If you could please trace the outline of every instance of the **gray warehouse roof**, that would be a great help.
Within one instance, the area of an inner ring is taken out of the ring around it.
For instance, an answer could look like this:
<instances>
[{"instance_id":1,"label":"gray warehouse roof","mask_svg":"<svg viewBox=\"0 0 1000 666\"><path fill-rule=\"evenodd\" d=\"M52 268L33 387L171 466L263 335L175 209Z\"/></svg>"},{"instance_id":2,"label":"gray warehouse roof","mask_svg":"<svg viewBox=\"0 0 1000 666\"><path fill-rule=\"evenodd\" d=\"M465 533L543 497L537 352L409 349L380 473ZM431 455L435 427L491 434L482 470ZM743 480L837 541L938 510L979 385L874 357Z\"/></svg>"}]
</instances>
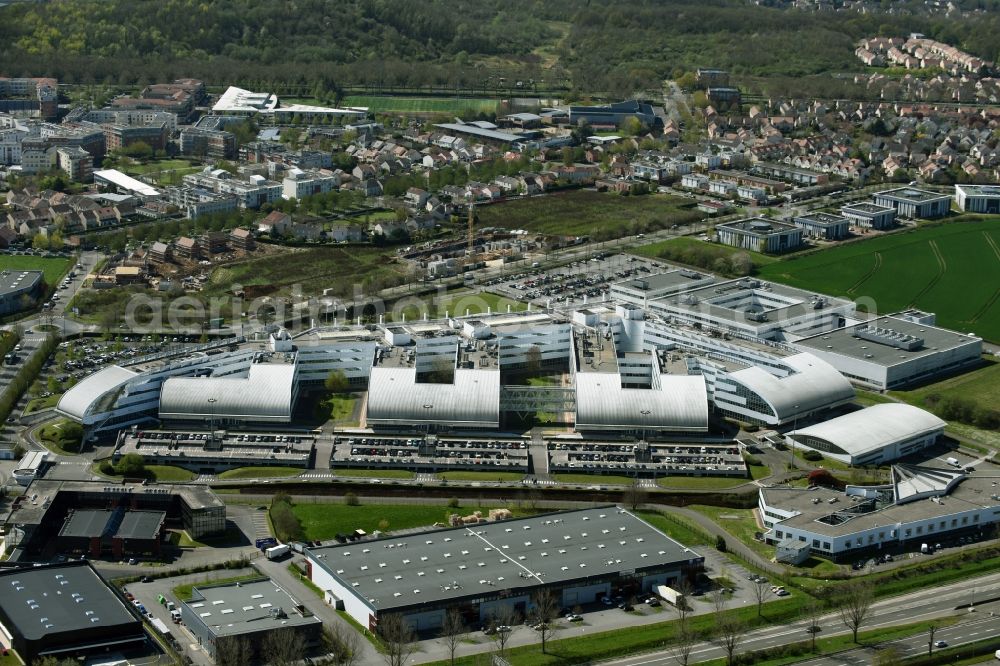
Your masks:
<instances>
[{"instance_id":1,"label":"gray warehouse roof","mask_svg":"<svg viewBox=\"0 0 1000 666\"><path fill-rule=\"evenodd\" d=\"M34 270L27 271L13 270L5 270L0 273L0 296L15 291L20 292L31 287L41 281L43 277L43 272Z\"/></svg>"},{"instance_id":2,"label":"gray warehouse roof","mask_svg":"<svg viewBox=\"0 0 1000 666\"><path fill-rule=\"evenodd\" d=\"M576 389L577 403L576 424L578 429L614 427L704 431L708 429L708 403L706 386L703 376L669 375L660 375L660 388L621 388L621 376L617 373L603 372L577 372L576 377Z\"/></svg>"},{"instance_id":3,"label":"gray warehouse roof","mask_svg":"<svg viewBox=\"0 0 1000 666\"><path fill-rule=\"evenodd\" d=\"M254 363L250 368L246 377L207 377L201 378L171 377L162 383L159 411L160 418L237 418L258 421L289 421L291 417L293 388L296 368L293 363Z\"/></svg>"},{"instance_id":4,"label":"gray warehouse roof","mask_svg":"<svg viewBox=\"0 0 1000 666\"><path fill-rule=\"evenodd\" d=\"M297 601L270 579L264 578L258 580L213 586L197 587L193 589L191 601L182 602L192 614L197 615L216 636L233 635L314 624L320 624L320 620L314 616L302 616L295 608Z\"/></svg>"},{"instance_id":5,"label":"gray warehouse roof","mask_svg":"<svg viewBox=\"0 0 1000 666\"><path fill-rule=\"evenodd\" d=\"M39 640L53 634L68 632L81 632L94 628L133 625L130 629L138 629L139 621L87 562L62 565L0 570L0 608L11 624L8 629L22 635L28 640Z\"/></svg>"},{"instance_id":6,"label":"gray warehouse roof","mask_svg":"<svg viewBox=\"0 0 1000 666\"><path fill-rule=\"evenodd\" d=\"M808 351L812 349L828 353L850 357L881 366L891 366L971 345L981 345L981 339L925 324L921 324L894 316L885 316L797 341L794 346ZM894 345L888 336L882 344L876 339L863 339L855 335L857 329L863 329L872 327L922 340L920 346L906 345Z\"/></svg>"},{"instance_id":7,"label":"gray warehouse roof","mask_svg":"<svg viewBox=\"0 0 1000 666\"><path fill-rule=\"evenodd\" d=\"M852 456L858 457L904 440L936 431L943 431L946 423L931 413L910 405L899 403L886 403L876 405L789 433L790 437L803 436L814 437L830 443Z\"/></svg>"},{"instance_id":8,"label":"gray warehouse roof","mask_svg":"<svg viewBox=\"0 0 1000 666\"><path fill-rule=\"evenodd\" d=\"M376 367L371 370L367 407L367 419L369 423L385 423L408 424L428 422L463 425L470 427L499 427L500 374L498 370L456 369L452 384L416 383L416 368Z\"/></svg>"},{"instance_id":9,"label":"gray warehouse roof","mask_svg":"<svg viewBox=\"0 0 1000 666\"><path fill-rule=\"evenodd\" d=\"M380 611L498 592L595 578L625 571L640 571L704 561L702 557L627 511L614 505L434 531L308 550L309 557L332 574L374 609Z\"/></svg>"},{"instance_id":10,"label":"gray warehouse roof","mask_svg":"<svg viewBox=\"0 0 1000 666\"><path fill-rule=\"evenodd\" d=\"M59 536L88 538L113 536L126 539L156 539L166 516L164 511L124 511L119 514L111 510L94 510L84 509L71 511L59 532Z\"/></svg>"}]
</instances>

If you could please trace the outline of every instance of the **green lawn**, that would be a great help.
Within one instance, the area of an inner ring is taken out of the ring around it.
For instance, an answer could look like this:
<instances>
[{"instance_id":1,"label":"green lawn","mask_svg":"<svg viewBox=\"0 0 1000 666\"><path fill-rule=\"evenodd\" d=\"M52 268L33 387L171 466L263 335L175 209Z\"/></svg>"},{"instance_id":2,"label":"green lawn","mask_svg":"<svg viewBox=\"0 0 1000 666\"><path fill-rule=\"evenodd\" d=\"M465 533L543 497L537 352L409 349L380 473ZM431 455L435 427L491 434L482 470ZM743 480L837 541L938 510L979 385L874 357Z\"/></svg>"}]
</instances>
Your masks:
<instances>
[{"instance_id":1,"label":"green lawn","mask_svg":"<svg viewBox=\"0 0 1000 666\"><path fill-rule=\"evenodd\" d=\"M440 472L437 476L444 480L451 481L487 481L509 482L520 481L525 477L524 473L518 472L503 471L491 472L469 471L448 471L444 472Z\"/></svg>"},{"instance_id":2,"label":"green lawn","mask_svg":"<svg viewBox=\"0 0 1000 666\"><path fill-rule=\"evenodd\" d=\"M701 490L726 489L749 483L752 479L744 478L717 477L672 476L657 478L657 484L661 487L671 489L696 489ZM762 469L767 470L764 466Z\"/></svg>"},{"instance_id":3,"label":"green lawn","mask_svg":"<svg viewBox=\"0 0 1000 666\"><path fill-rule=\"evenodd\" d=\"M659 194L625 197L610 193L601 193L590 190L572 190L544 196L516 200L477 209L480 225L519 229L550 235L591 235L596 240L609 239L640 232L652 231L702 219L702 215L694 209L691 200Z\"/></svg>"},{"instance_id":4,"label":"green lawn","mask_svg":"<svg viewBox=\"0 0 1000 666\"><path fill-rule=\"evenodd\" d=\"M497 110L498 100L481 98L400 97L384 96L369 96L353 95L344 97L340 102L341 106L360 107L367 107L371 112L384 113L439 113L458 114L469 111L492 113Z\"/></svg>"},{"instance_id":5,"label":"green lawn","mask_svg":"<svg viewBox=\"0 0 1000 666\"><path fill-rule=\"evenodd\" d=\"M180 482L193 480L198 475L191 471L180 467L163 465L146 465L145 468L151 479L158 482Z\"/></svg>"},{"instance_id":6,"label":"green lawn","mask_svg":"<svg viewBox=\"0 0 1000 666\"><path fill-rule=\"evenodd\" d=\"M297 476L306 470L300 468L277 466L254 466L252 467L244 467L227 470L217 476L221 479L241 479Z\"/></svg>"},{"instance_id":7,"label":"green lawn","mask_svg":"<svg viewBox=\"0 0 1000 666\"><path fill-rule=\"evenodd\" d=\"M60 257L50 258L27 255L0 255L0 270L43 270L43 279L48 286L55 286L69 270L72 259Z\"/></svg>"},{"instance_id":8,"label":"green lawn","mask_svg":"<svg viewBox=\"0 0 1000 666\"><path fill-rule=\"evenodd\" d=\"M689 236L684 236L635 247L630 251L635 254L652 258L661 258L697 266L697 262L685 256L697 253L707 256L712 260L726 259L736 254L745 254L749 256L754 266L758 268L780 261L779 257L705 241ZM710 265L700 267L711 269Z\"/></svg>"},{"instance_id":9,"label":"green lawn","mask_svg":"<svg viewBox=\"0 0 1000 666\"><path fill-rule=\"evenodd\" d=\"M133 176L178 169L189 169L193 166L191 161L186 159L165 159L139 163L124 164L118 168L122 172ZM199 169L202 167L195 167Z\"/></svg>"},{"instance_id":10,"label":"green lawn","mask_svg":"<svg viewBox=\"0 0 1000 666\"><path fill-rule=\"evenodd\" d=\"M682 544L687 545L714 545L715 540L692 521L681 515L651 511L636 511L636 515Z\"/></svg>"},{"instance_id":11,"label":"green lawn","mask_svg":"<svg viewBox=\"0 0 1000 666\"><path fill-rule=\"evenodd\" d=\"M688 508L696 510L710 518L722 528L739 539L758 554L768 559L774 555L774 548L754 539L754 533L764 531L758 527L751 509L740 509L702 505L692 505Z\"/></svg>"},{"instance_id":12,"label":"green lawn","mask_svg":"<svg viewBox=\"0 0 1000 666\"><path fill-rule=\"evenodd\" d=\"M380 522L386 521L388 530L400 530L421 527L428 527L436 523L445 523L448 514L457 513L465 516L476 510L482 511L484 515L488 515L488 508L462 506L454 508L442 506L396 505L368 505L350 506L346 504L318 503L301 503L293 505L293 512L300 522L304 531L305 538L309 540L323 540L332 538L338 534L348 533L360 528L370 533L380 529Z\"/></svg>"},{"instance_id":13,"label":"green lawn","mask_svg":"<svg viewBox=\"0 0 1000 666\"><path fill-rule=\"evenodd\" d=\"M375 469L371 470L367 469L338 469L333 470L336 476L341 477L368 478L405 479L412 479L416 476L414 472L407 470L383 470Z\"/></svg>"},{"instance_id":14,"label":"green lawn","mask_svg":"<svg viewBox=\"0 0 1000 666\"><path fill-rule=\"evenodd\" d=\"M321 401L317 408L324 421L329 421L340 422L350 420L354 413L354 409L360 398L357 394L345 393L343 394L333 394Z\"/></svg>"},{"instance_id":15,"label":"green lawn","mask_svg":"<svg viewBox=\"0 0 1000 666\"><path fill-rule=\"evenodd\" d=\"M914 389L901 391L891 391L890 395L912 404L926 408L933 408L935 402L941 398L952 397L967 400L983 408L996 409L1000 402L1000 362L991 357L984 357L985 365L973 371L968 372Z\"/></svg>"},{"instance_id":16,"label":"green lawn","mask_svg":"<svg viewBox=\"0 0 1000 666\"><path fill-rule=\"evenodd\" d=\"M42 427L37 431L38 438L44 444L58 453L65 455L77 455L80 444L79 438L68 438L63 434L63 430L73 422L66 420L62 420Z\"/></svg>"},{"instance_id":17,"label":"green lawn","mask_svg":"<svg viewBox=\"0 0 1000 666\"><path fill-rule=\"evenodd\" d=\"M253 580L263 578L259 572L245 575L223 578L213 579L191 583L180 584L172 588L171 590L176 600L183 601L191 600L191 598L194 587L224 584Z\"/></svg>"},{"instance_id":18,"label":"green lawn","mask_svg":"<svg viewBox=\"0 0 1000 666\"><path fill-rule=\"evenodd\" d=\"M890 397L882 394L860 389L857 389L854 402L865 407L871 406L877 404L881 404L894 402Z\"/></svg>"},{"instance_id":19,"label":"green lawn","mask_svg":"<svg viewBox=\"0 0 1000 666\"><path fill-rule=\"evenodd\" d=\"M1000 340L1000 217L963 216L946 222L847 244L770 264L761 268L759 275L764 278L823 293L863 300L859 305L870 311L890 312L913 307L936 313L938 325L962 332L970 331L992 341Z\"/></svg>"},{"instance_id":20,"label":"green lawn","mask_svg":"<svg viewBox=\"0 0 1000 666\"><path fill-rule=\"evenodd\" d=\"M464 316L467 312L471 315L494 313L506 313L509 306L512 312L522 312L528 308L525 303L496 294L487 292L478 292L468 289L459 289L440 296L429 296L425 295L396 299L386 317L394 321L401 321L404 317L408 321L423 319L425 314L431 318L443 318L446 313L450 316Z\"/></svg>"},{"instance_id":21,"label":"green lawn","mask_svg":"<svg viewBox=\"0 0 1000 666\"><path fill-rule=\"evenodd\" d=\"M27 404L24 411L25 414L30 414L37 411L54 407L62 396L61 392L60 394L55 394L48 397L31 399Z\"/></svg>"}]
</instances>

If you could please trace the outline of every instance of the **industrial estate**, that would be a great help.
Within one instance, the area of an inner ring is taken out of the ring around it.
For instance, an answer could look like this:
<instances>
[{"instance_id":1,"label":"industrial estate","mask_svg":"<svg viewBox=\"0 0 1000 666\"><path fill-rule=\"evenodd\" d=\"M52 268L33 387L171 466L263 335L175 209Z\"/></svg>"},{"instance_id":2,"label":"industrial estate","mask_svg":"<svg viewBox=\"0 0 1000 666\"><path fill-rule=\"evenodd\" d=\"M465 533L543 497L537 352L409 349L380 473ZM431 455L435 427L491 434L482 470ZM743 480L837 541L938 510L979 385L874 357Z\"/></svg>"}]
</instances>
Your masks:
<instances>
[{"instance_id":1,"label":"industrial estate","mask_svg":"<svg viewBox=\"0 0 1000 666\"><path fill-rule=\"evenodd\" d=\"M281 7L225 0L201 5L82 0L76 3L0 3L0 666L197 665L717 666L990 664L1000 657L1000 94L991 3L747 2L728 0L709 6L625 2L601 8L576 0L492 12L492 3L316 2Z\"/></svg>"}]
</instances>

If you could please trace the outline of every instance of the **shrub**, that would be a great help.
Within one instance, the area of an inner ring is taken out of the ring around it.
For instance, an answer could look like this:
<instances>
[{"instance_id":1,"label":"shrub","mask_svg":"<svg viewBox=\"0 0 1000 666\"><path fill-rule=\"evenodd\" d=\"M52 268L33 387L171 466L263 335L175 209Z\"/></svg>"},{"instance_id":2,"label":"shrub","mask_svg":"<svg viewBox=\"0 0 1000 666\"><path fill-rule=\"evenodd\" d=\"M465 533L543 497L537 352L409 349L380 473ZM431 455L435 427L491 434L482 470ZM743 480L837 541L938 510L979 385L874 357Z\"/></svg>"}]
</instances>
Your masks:
<instances>
[{"instance_id":1,"label":"shrub","mask_svg":"<svg viewBox=\"0 0 1000 666\"><path fill-rule=\"evenodd\" d=\"M293 505L287 495L278 495L273 499L269 513L274 530L279 540L283 542L304 540L304 533L301 523L292 509Z\"/></svg>"},{"instance_id":2,"label":"shrub","mask_svg":"<svg viewBox=\"0 0 1000 666\"><path fill-rule=\"evenodd\" d=\"M812 450L805 450L802 455L804 459L808 461L817 462L823 460L823 456L819 452Z\"/></svg>"},{"instance_id":3,"label":"shrub","mask_svg":"<svg viewBox=\"0 0 1000 666\"><path fill-rule=\"evenodd\" d=\"M358 506L360 503L358 498L356 494L352 492L349 492L344 495L344 503L349 506Z\"/></svg>"},{"instance_id":4,"label":"shrub","mask_svg":"<svg viewBox=\"0 0 1000 666\"><path fill-rule=\"evenodd\" d=\"M763 462L758 458L754 456L749 455L745 455L744 460L747 465L754 466L763 466Z\"/></svg>"},{"instance_id":5,"label":"shrub","mask_svg":"<svg viewBox=\"0 0 1000 666\"><path fill-rule=\"evenodd\" d=\"M716 535L716 541L715 548L720 552L725 553L728 549L726 541L724 537L720 535Z\"/></svg>"},{"instance_id":6,"label":"shrub","mask_svg":"<svg viewBox=\"0 0 1000 666\"><path fill-rule=\"evenodd\" d=\"M460 503L458 498L451 498L448 502L447 506L450 508L456 508L458 507Z\"/></svg>"}]
</instances>

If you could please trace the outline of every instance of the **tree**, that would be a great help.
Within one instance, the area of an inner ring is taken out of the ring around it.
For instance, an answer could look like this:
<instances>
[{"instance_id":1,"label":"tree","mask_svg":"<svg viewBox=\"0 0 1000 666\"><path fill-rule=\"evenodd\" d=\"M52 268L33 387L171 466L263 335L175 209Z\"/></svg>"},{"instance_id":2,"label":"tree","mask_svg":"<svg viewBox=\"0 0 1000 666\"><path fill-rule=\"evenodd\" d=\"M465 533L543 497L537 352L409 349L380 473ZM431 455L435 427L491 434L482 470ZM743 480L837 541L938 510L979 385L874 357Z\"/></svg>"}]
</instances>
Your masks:
<instances>
[{"instance_id":1,"label":"tree","mask_svg":"<svg viewBox=\"0 0 1000 666\"><path fill-rule=\"evenodd\" d=\"M305 639L301 633L290 628L270 632L265 635L261 645L261 651L264 662L271 666L290 666L305 657L306 647Z\"/></svg>"},{"instance_id":2,"label":"tree","mask_svg":"<svg viewBox=\"0 0 1000 666\"><path fill-rule=\"evenodd\" d=\"M819 622L822 615L822 609L820 605L816 600L811 600L806 609L806 613L809 623L805 630L810 634L811 644L811 651L816 652L816 634L820 632L821 628Z\"/></svg>"},{"instance_id":3,"label":"tree","mask_svg":"<svg viewBox=\"0 0 1000 666\"><path fill-rule=\"evenodd\" d=\"M675 641L672 651L673 658L677 661L680 666L689 666L694 648L696 643L697 635L691 626L689 616L692 608L687 604L687 599L692 591L690 583L686 579L682 579L680 583L674 587L681 594L677 603L673 605L678 620Z\"/></svg>"},{"instance_id":4,"label":"tree","mask_svg":"<svg viewBox=\"0 0 1000 666\"><path fill-rule=\"evenodd\" d=\"M541 640L542 654L546 653L546 641L556 630L554 623L559 611L559 605L555 595L551 590L545 589L536 593L532 598L533 606L530 615L534 630L538 633Z\"/></svg>"},{"instance_id":5,"label":"tree","mask_svg":"<svg viewBox=\"0 0 1000 666\"><path fill-rule=\"evenodd\" d=\"M629 507L632 511L636 511L647 499L647 494L639 485L638 478L633 478L630 484L623 492L622 499L623 503Z\"/></svg>"},{"instance_id":6,"label":"tree","mask_svg":"<svg viewBox=\"0 0 1000 666\"><path fill-rule=\"evenodd\" d=\"M245 666L251 661L253 654L253 650L250 642L246 638L235 636L221 637L216 640L215 649L215 659L216 666Z\"/></svg>"},{"instance_id":7,"label":"tree","mask_svg":"<svg viewBox=\"0 0 1000 666\"><path fill-rule=\"evenodd\" d=\"M762 617L762 609L763 603L769 599L774 594L768 580L758 577L752 583L751 588L752 598L756 601L757 607L758 617Z\"/></svg>"},{"instance_id":8,"label":"tree","mask_svg":"<svg viewBox=\"0 0 1000 666\"><path fill-rule=\"evenodd\" d=\"M866 581L859 581L846 587L840 600L839 615L846 627L851 630L853 641L858 643L858 631L869 615L873 601L873 591L871 583Z\"/></svg>"},{"instance_id":9,"label":"tree","mask_svg":"<svg viewBox=\"0 0 1000 666\"><path fill-rule=\"evenodd\" d=\"M890 645L877 650L872 661L872 666L901 666L904 662L903 656L897 646Z\"/></svg>"},{"instance_id":10,"label":"tree","mask_svg":"<svg viewBox=\"0 0 1000 666\"><path fill-rule=\"evenodd\" d=\"M327 628L323 635L323 641L324 647L328 653L333 655L333 662L338 666L354 666L361 658L361 637L354 629L339 623Z\"/></svg>"},{"instance_id":11,"label":"tree","mask_svg":"<svg viewBox=\"0 0 1000 666\"><path fill-rule=\"evenodd\" d=\"M746 631L744 623L732 613L716 613L715 620L715 635L713 640L725 653L727 666L733 666L737 649L742 641Z\"/></svg>"},{"instance_id":12,"label":"tree","mask_svg":"<svg viewBox=\"0 0 1000 666\"><path fill-rule=\"evenodd\" d=\"M457 648L464 639L467 632L467 628L460 613L456 609L452 608L446 614L442 627L442 638L448 651L450 664L454 666Z\"/></svg>"},{"instance_id":13,"label":"tree","mask_svg":"<svg viewBox=\"0 0 1000 666\"><path fill-rule=\"evenodd\" d=\"M492 631L489 635L496 647L499 656L504 657L506 653L506 646L512 632L512 627L518 624L520 619L516 610L512 605L506 604L497 608L490 617L489 626Z\"/></svg>"},{"instance_id":14,"label":"tree","mask_svg":"<svg viewBox=\"0 0 1000 666\"><path fill-rule=\"evenodd\" d=\"M140 454L134 453L128 453L123 456L115 466L116 472L126 476L139 476L143 474L145 470L144 459Z\"/></svg>"},{"instance_id":15,"label":"tree","mask_svg":"<svg viewBox=\"0 0 1000 666\"><path fill-rule=\"evenodd\" d=\"M340 370L335 369L330 371L324 382L324 385L327 390L334 393L342 393L348 391L350 386L349 381L345 374Z\"/></svg>"},{"instance_id":16,"label":"tree","mask_svg":"<svg viewBox=\"0 0 1000 666\"><path fill-rule=\"evenodd\" d=\"M383 656L388 666L403 666L417 649L414 642L415 636L411 627L403 617L397 614L392 614L379 619L377 632L382 641L385 651Z\"/></svg>"},{"instance_id":17,"label":"tree","mask_svg":"<svg viewBox=\"0 0 1000 666\"><path fill-rule=\"evenodd\" d=\"M728 549L727 544L725 538L721 535L716 535L716 544L715 546L718 551L725 553Z\"/></svg>"}]
</instances>

